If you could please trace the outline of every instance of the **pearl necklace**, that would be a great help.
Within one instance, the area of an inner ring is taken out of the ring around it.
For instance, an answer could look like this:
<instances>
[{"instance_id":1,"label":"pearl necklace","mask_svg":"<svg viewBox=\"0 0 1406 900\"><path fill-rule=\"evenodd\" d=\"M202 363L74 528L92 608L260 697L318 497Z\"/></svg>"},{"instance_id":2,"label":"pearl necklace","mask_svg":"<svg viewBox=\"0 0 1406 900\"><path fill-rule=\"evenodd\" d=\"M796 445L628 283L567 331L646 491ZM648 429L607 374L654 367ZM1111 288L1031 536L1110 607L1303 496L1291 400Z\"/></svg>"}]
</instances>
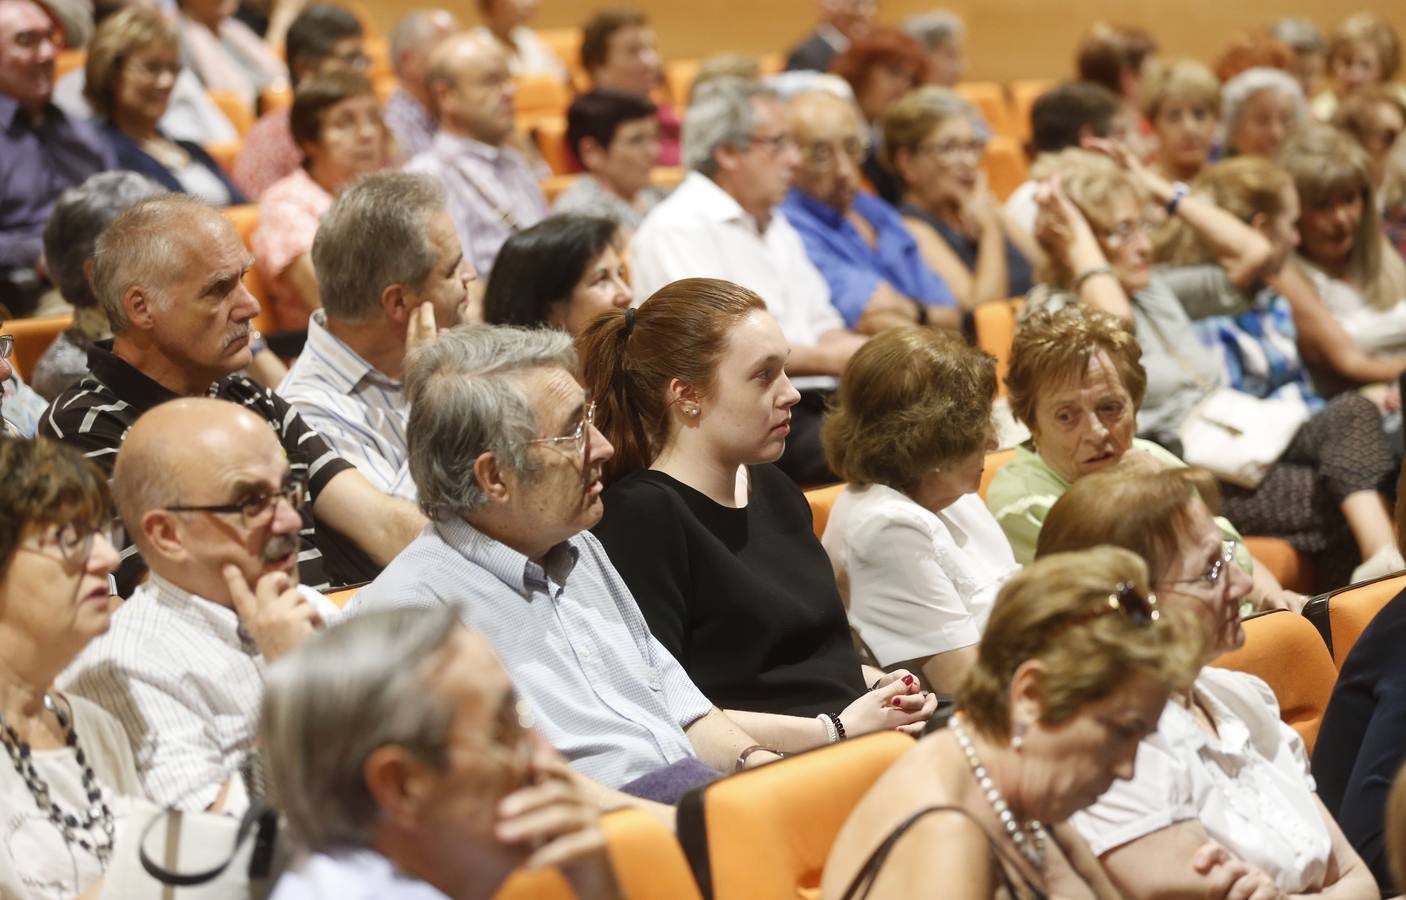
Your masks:
<instances>
[{"instance_id":1,"label":"pearl necklace","mask_svg":"<svg viewBox=\"0 0 1406 900\"><path fill-rule=\"evenodd\" d=\"M1009 805L977 755L970 737L962 725L959 717L955 716L949 721L949 726L966 757L975 779L1011 841L1030 864L1038 870L1043 869L1045 859L1044 846L1045 831L1038 821L1023 823L1017 820Z\"/></svg>"}]
</instances>

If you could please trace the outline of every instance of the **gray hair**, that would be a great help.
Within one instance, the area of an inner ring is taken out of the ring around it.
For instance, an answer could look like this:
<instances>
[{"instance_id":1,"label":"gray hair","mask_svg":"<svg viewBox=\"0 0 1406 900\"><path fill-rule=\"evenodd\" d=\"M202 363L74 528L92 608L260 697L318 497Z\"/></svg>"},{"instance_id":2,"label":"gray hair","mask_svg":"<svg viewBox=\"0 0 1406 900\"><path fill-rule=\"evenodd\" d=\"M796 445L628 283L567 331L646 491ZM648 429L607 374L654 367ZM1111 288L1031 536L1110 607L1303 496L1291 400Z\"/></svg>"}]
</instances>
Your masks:
<instances>
[{"instance_id":1,"label":"gray hair","mask_svg":"<svg viewBox=\"0 0 1406 900\"><path fill-rule=\"evenodd\" d=\"M687 111L682 128L682 151L684 166L712 178L719 169L714 158L715 151L723 147L745 149L750 146L752 129L755 125L754 99L762 98L780 101L773 90L753 80L722 76L700 87Z\"/></svg>"},{"instance_id":2,"label":"gray hair","mask_svg":"<svg viewBox=\"0 0 1406 900\"><path fill-rule=\"evenodd\" d=\"M266 767L295 840L313 852L370 847L375 839L380 812L363 776L368 757L388 744L402 747L430 765L444 768L455 710L453 703L430 683L435 659L462 627L450 606L428 609L399 609L370 612L343 620L310 636L296 651L273 664L266 672L260 730Z\"/></svg>"},{"instance_id":3,"label":"gray hair","mask_svg":"<svg viewBox=\"0 0 1406 900\"><path fill-rule=\"evenodd\" d=\"M1223 136L1228 136L1238 127L1247 101L1254 95L1264 90L1273 90L1293 101L1296 123L1302 123L1306 113L1305 101L1301 85L1293 76L1277 68L1255 67L1244 71L1225 82L1221 89L1221 126Z\"/></svg>"},{"instance_id":4,"label":"gray hair","mask_svg":"<svg viewBox=\"0 0 1406 900\"><path fill-rule=\"evenodd\" d=\"M428 517L441 522L485 507L489 499L474 475L476 457L490 451L501 463L522 474L534 472L527 450L538 429L533 405L517 377L527 370L555 366L574 372L577 360L570 335L555 329L527 329L507 326L459 325L410 353L405 366L406 395L411 405L407 426L409 469L417 490L420 507Z\"/></svg>"},{"instance_id":5,"label":"gray hair","mask_svg":"<svg viewBox=\"0 0 1406 900\"><path fill-rule=\"evenodd\" d=\"M112 171L93 175L81 184L65 190L56 201L43 233L44 252L49 274L65 300L76 307L92 307L98 302L84 272L84 264L93 254L98 237L120 214L139 201L164 193L166 189L145 177L131 171Z\"/></svg>"},{"instance_id":6,"label":"gray hair","mask_svg":"<svg viewBox=\"0 0 1406 900\"><path fill-rule=\"evenodd\" d=\"M965 27L962 17L954 11L940 9L909 16L902 23L901 30L928 50L932 50L961 38L965 32Z\"/></svg>"},{"instance_id":7,"label":"gray hair","mask_svg":"<svg viewBox=\"0 0 1406 900\"><path fill-rule=\"evenodd\" d=\"M436 15L450 12L444 9L421 9L409 13L401 17L394 26L389 38L388 55L397 76L402 76L400 60L408 53L429 49L426 45L434 33L433 20Z\"/></svg>"},{"instance_id":8,"label":"gray hair","mask_svg":"<svg viewBox=\"0 0 1406 900\"><path fill-rule=\"evenodd\" d=\"M123 303L123 296L132 286L141 285L162 308L169 308L170 300L167 291L171 277L188 263L183 240L198 215L216 213L208 204L190 194L164 193L140 201L123 212L99 236L94 247L93 292L106 315L113 335L120 335L130 326Z\"/></svg>"},{"instance_id":9,"label":"gray hair","mask_svg":"<svg viewBox=\"0 0 1406 900\"><path fill-rule=\"evenodd\" d=\"M365 322L381 311L381 295L386 286L398 284L417 289L424 285L436 265L436 254L428 233L430 217L445 209L444 193L432 176L383 171L365 176L343 191L321 220L310 252L326 314L331 318L353 323Z\"/></svg>"},{"instance_id":10,"label":"gray hair","mask_svg":"<svg viewBox=\"0 0 1406 900\"><path fill-rule=\"evenodd\" d=\"M1326 40L1321 32L1309 19L1298 17L1283 17L1270 24L1267 29L1270 36L1289 46L1297 52L1320 52L1326 50Z\"/></svg>"}]
</instances>

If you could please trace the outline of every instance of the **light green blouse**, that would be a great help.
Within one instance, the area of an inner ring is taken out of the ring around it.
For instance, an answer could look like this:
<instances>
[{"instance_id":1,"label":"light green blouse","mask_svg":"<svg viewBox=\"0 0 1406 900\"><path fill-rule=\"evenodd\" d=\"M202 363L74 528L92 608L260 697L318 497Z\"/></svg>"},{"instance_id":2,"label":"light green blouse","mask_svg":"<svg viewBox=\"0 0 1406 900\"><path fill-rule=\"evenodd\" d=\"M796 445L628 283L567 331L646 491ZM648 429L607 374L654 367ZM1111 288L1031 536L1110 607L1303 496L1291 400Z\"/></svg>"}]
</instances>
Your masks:
<instances>
[{"instance_id":1,"label":"light green blouse","mask_svg":"<svg viewBox=\"0 0 1406 900\"><path fill-rule=\"evenodd\" d=\"M1070 486L1070 482L1048 465L1028 442L1017 447L1013 460L998 471L991 482L986 499L987 504L1009 541L1017 562L1026 565L1033 561L1038 535L1050 508ZM1163 447L1151 441L1133 438L1132 449L1143 451L1169 468L1184 468L1187 464ZM1239 533L1225 517L1217 517L1216 521L1226 539L1237 541L1236 560L1246 572L1252 572L1252 561Z\"/></svg>"}]
</instances>

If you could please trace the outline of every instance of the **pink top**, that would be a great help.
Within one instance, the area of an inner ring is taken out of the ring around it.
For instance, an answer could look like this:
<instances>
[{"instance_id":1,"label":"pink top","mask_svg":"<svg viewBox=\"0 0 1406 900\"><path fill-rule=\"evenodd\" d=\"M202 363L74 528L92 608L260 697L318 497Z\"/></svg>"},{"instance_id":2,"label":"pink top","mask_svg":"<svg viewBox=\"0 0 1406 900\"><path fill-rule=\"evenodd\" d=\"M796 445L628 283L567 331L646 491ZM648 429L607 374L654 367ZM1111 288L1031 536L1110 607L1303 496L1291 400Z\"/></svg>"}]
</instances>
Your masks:
<instances>
[{"instance_id":1,"label":"pink top","mask_svg":"<svg viewBox=\"0 0 1406 900\"><path fill-rule=\"evenodd\" d=\"M302 167L297 167L293 172L270 186L261 197L259 215L251 240L258 275L268 291L280 329L288 330L307 328L310 311L281 276L292 262L311 249L320 219L332 205L333 197L313 180Z\"/></svg>"},{"instance_id":2,"label":"pink top","mask_svg":"<svg viewBox=\"0 0 1406 900\"><path fill-rule=\"evenodd\" d=\"M284 107L263 115L248 133L241 151L236 160L232 174L233 181L252 202L258 201L269 187L300 167L304 155L293 139L290 121L291 107Z\"/></svg>"}]
</instances>

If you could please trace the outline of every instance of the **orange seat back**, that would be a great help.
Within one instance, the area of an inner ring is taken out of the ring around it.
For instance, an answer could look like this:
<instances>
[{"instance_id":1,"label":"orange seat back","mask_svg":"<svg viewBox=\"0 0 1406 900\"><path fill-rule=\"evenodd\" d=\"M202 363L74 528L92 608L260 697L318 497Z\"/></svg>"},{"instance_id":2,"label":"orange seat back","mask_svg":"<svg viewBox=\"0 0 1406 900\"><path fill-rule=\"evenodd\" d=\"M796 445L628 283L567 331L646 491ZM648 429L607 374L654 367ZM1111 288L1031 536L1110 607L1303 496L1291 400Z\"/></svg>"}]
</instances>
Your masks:
<instances>
[{"instance_id":1,"label":"orange seat back","mask_svg":"<svg viewBox=\"0 0 1406 900\"><path fill-rule=\"evenodd\" d=\"M1401 574L1346 587L1328 595L1328 613L1333 661L1340 671L1353 646L1374 617L1387 603L1406 588L1406 574Z\"/></svg>"},{"instance_id":2,"label":"orange seat back","mask_svg":"<svg viewBox=\"0 0 1406 900\"><path fill-rule=\"evenodd\" d=\"M669 61L664 66L664 77L674 106L681 110L687 108L689 92L699 70L700 62L695 59Z\"/></svg>"},{"instance_id":3,"label":"orange seat back","mask_svg":"<svg viewBox=\"0 0 1406 900\"><path fill-rule=\"evenodd\" d=\"M825 487L812 489L805 492L805 496L810 506L813 519L813 529L817 538L822 538L834 503L846 485L841 483Z\"/></svg>"},{"instance_id":4,"label":"orange seat back","mask_svg":"<svg viewBox=\"0 0 1406 900\"><path fill-rule=\"evenodd\" d=\"M994 135L1013 137L1015 132L1012 127L1010 109L1004 86L997 82L960 82L952 90L976 107Z\"/></svg>"},{"instance_id":5,"label":"orange seat back","mask_svg":"<svg viewBox=\"0 0 1406 900\"><path fill-rule=\"evenodd\" d=\"M800 754L775 763L727 777L686 795L678 810L678 834L705 897L727 900L738 898L766 898L772 900L817 896L823 867L834 840L852 810L877 779L915 742L910 738L894 731L871 734Z\"/></svg>"},{"instance_id":6,"label":"orange seat back","mask_svg":"<svg viewBox=\"0 0 1406 900\"><path fill-rule=\"evenodd\" d=\"M251 324L260 331L266 334L276 332L278 328L277 320L266 289L255 267L251 266L244 276L245 286L259 303L260 311ZM252 252L252 235L258 220L258 206L253 204L224 207L223 212L236 228L246 248Z\"/></svg>"},{"instance_id":7,"label":"orange seat back","mask_svg":"<svg viewBox=\"0 0 1406 900\"><path fill-rule=\"evenodd\" d=\"M1212 665L1254 675L1265 681L1273 691L1279 703L1281 719L1300 733L1310 755L1337 676L1334 662L1316 628L1303 616L1284 609L1252 617L1244 622L1246 637L1244 647L1213 660Z\"/></svg>"},{"instance_id":8,"label":"orange seat back","mask_svg":"<svg viewBox=\"0 0 1406 900\"><path fill-rule=\"evenodd\" d=\"M86 64L86 49L79 48L60 51L56 56L53 79L56 81L76 70L83 68Z\"/></svg>"},{"instance_id":9,"label":"orange seat back","mask_svg":"<svg viewBox=\"0 0 1406 900\"><path fill-rule=\"evenodd\" d=\"M262 115L273 111L291 107L294 99L294 92L292 87L284 82L267 87L261 94L259 108Z\"/></svg>"},{"instance_id":10,"label":"orange seat back","mask_svg":"<svg viewBox=\"0 0 1406 900\"><path fill-rule=\"evenodd\" d=\"M1028 179L1028 163L1019 141L1015 138L1003 135L995 135L988 144L982 162L982 167L987 176L988 186L997 199L1004 201Z\"/></svg>"},{"instance_id":11,"label":"orange seat back","mask_svg":"<svg viewBox=\"0 0 1406 900\"><path fill-rule=\"evenodd\" d=\"M992 451L986 455L978 493L981 498L985 500L991 483L999 470L1013 460L1015 448Z\"/></svg>"},{"instance_id":12,"label":"orange seat back","mask_svg":"<svg viewBox=\"0 0 1406 900\"><path fill-rule=\"evenodd\" d=\"M71 325L73 317L69 314L5 320L3 333L12 335L14 344L10 362L22 379L28 379L34 366L57 336Z\"/></svg>"},{"instance_id":13,"label":"orange seat back","mask_svg":"<svg viewBox=\"0 0 1406 900\"><path fill-rule=\"evenodd\" d=\"M209 98L227 118L236 131L240 140L244 139L252 128L255 120L252 108L239 93L233 91L219 90L206 91Z\"/></svg>"},{"instance_id":14,"label":"orange seat back","mask_svg":"<svg viewBox=\"0 0 1406 900\"><path fill-rule=\"evenodd\" d=\"M1054 85L1053 81L1046 79L1027 79L1010 82L1009 88L1011 103L1011 115L1013 122L1013 136L1024 142L1032 138L1031 114L1035 100Z\"/></svg>"},{"instance_id":15,"label":"orange seat back","mask_svg":"<svg viewBox=\"0 0 1406 900\"><path fill-rule=\"evenodd\" d=\"M546 44L569 71L580 67L580 49L582 41L582 33L580 28L573 28L541 29L536 30L536 36Z\"/></svg>"},{"instance_id":16,"label":"orange seat back","mask_svg":"<svg viewBox=\"0 0 1406 900\"><path fill-rule=\"evenodd\" d=\"M674 836L662 823L649 814L637 809L622 809L605 815L601 821L610 861L622 896L631 900L699 900L700 894L682 850ZM551 868L538 871L520 871L514 874L495 896L499 900L572 900L577 896L559 870Z\"/></svg>"},{"instance_id":17,"label":"orange seat back","mask_svg":"<svg viewBox=\"0 0 1406 900\"><path fill-rule=\"evenodd\" d=\"M998 387L998 396L1006 396L1006 377L1008 372L1013 341L1017 326L1018 315L1025 301L1021 298L1012 298L1007 300L987 302L977 305L973 310L973 314L976 342L978 347L995 358Z\"/></svg>"},{"instance_id":18,"label":"orange seat back","mask_svg":"<svg viewBox=\"0 0 1406 900\"><path fill-rule=\"evenodd\" d=\"M1257 562L1261 563L1284 587L1306 594L1312 592L1312 575L1308 560L1290 544L1281 538L1246 535L1243 542Z\"/></svg>"},{"instance_id":19,"label":"orange seat back","mask_svg":"<svg viewBox=\"0 0 1406 900\"><path fill-rule=\"evenodd\" d=\"M564 83L551 76L543 75L520 75L515 78L516 92L514 99L515 114L519 120L544 116L564 116L571 99L570 90Z\"/></svg>"},{"instance_id":20,"label":"orange seat back","mask_svg":"<svg viewBox=\"0 0 1406 900\"><path fill-rule=\"evenodd\" d=\"M534 123L531 129L531 134L543 159L555 175L570 174L573 170L571 164L571 156L566 140L566 120L562 117L544 117Z\"/></svg>"}]
</instances>

